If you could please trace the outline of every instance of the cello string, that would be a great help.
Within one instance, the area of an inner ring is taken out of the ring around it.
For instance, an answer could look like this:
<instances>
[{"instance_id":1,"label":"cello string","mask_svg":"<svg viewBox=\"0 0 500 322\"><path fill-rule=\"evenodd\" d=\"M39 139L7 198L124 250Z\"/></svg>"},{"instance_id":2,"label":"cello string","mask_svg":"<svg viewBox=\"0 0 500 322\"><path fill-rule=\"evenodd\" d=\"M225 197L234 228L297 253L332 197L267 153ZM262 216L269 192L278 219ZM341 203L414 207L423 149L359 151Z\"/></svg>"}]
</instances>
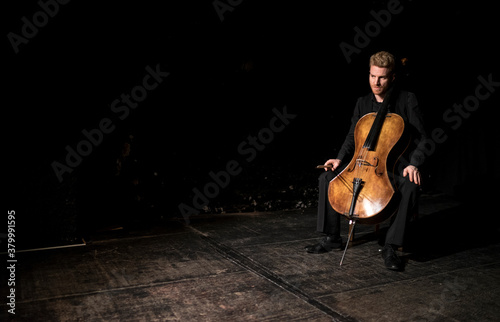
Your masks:
<instances>
[{"instance_id":1,"label":"cello string","mask_svg":"<svg viewBox=\"0 0 500 322\"><path fill-rule=\"evenodd\" d=\"M365 140L365 141L360 150L356 161L356 177L360 179L362 183L363 181L363 171L366 166L366 159L369 153L369 148L372 144L374 140L374 134L373 127L378 115L378 113L376 113L373 121L371 125L370 130ZM358 200L356 202L354 211L357 212L356 209L357 211L359 205ZM359 196L358 194L358 198L359 200Z\"/></svg>"}]
</instances>

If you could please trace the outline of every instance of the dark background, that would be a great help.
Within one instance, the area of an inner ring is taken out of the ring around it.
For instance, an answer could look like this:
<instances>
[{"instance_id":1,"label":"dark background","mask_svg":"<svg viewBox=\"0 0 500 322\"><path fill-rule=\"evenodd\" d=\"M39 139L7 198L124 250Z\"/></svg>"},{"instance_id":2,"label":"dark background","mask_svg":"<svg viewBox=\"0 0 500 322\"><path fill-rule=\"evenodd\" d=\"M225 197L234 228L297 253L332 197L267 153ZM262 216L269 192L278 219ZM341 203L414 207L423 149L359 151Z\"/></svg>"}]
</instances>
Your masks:
<instances>
[{"instance_id":1,"label":"dark background","mask_svg":"<svg viewBox=\"0 0 500 322\"><path fill-rule=\"evenodd\" d=\"M140 227L169 224L167 219L182 218L178 207L181 202L193 207L194 187L201 190L211 179L208 173L222 171L229 160L237 160L243 170L200 212L255 211L315 207L317 171L314 167L334 157L344 138L356 99L369 92L367 75L369 55L386 49L409 63L397 74L405 88L416 93L425 115L429 132L440 126L448 136L446 142L437 144L425 167L424 193L442 192L472 203L492 202L484 193L498 179L495 123L494 115L499 93L494 93L455 130L443 118L444 112L474 93L480 75L500 81L498 65L498 24L494 21L495 3L401 1L402 12L391 17L391 21L348 64L339 46L342 41L353 45L354 27L364 28L373 18L369 11L387 9L387 1L334 2L243 1L219 18L212 1L70 2L59 7L59 12L15 53L7 37L9 31L20 35L24 15L31 21L34 13L41 10L38 2L9 3L4 12L4 108L7 208L16 210L19 240L32 246L70 242L90 233L115 226ZM63 182L58 181L51 166L54 161L64 163L67 145L74 148L84 138L81 131L96 128L100 120L110 117L116 127L71 174L65 174ZM154 69L157 64L170 75L122 122L109 110L111 102L141 83L148 65ZM297 115L250 163L236 150L239 144L269 125L275 107L281 112L286 104L289 113ZM124 143L130 144L130 155L121 156ZM118 175L116 163L123 156L122 169Z\"/></svg>"}]
</instances>

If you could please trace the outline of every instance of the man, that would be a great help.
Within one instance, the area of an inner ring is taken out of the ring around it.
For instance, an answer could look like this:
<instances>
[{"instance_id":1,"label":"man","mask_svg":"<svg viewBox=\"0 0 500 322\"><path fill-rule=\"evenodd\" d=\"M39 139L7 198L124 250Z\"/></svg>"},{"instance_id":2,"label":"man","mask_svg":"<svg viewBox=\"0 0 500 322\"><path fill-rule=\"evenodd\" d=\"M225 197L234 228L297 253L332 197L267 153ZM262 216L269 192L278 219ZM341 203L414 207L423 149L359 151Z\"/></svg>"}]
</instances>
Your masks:
<instances>
[{"instance_id":1,"label":"man","mask_svg":"<svg viewBox=\"0 0 500 322\"><path fill-rule=\"evenodd\" d=\"M369 82L372 93L358 99L352 116L350 129L336 158L327 160L324 165L332 168L325 168L325 172L319 177L319 197L317 230L325 234L324 238L317 244L306 247L307 252L317 254L328 252L342 247L342 241L340 235L340 216L331 206L328 200L328 184L350 161L355 150L354 135L355 127L359 119L366 114L378 111L396 77L395 72L395 60L393 54L383 51L371 56L369 67ZM415 95L409 92L393 90L392 97L389 104L389 112L399 114L404 120L406 129L412 137L412 142L418 142L419 144L410 145L400 160L402 165L400 173L395 173L395 180L398 192L401 198L398 210L387 233L384 247L382 251L382 257L387 268L393 270L401 270L403 265L395 250L403 244L405 230L409 217L417 203L419 187L421 183L421 175L418 169L423 163L425 155L422 151L421 145L425 144L426 136L421 113Z\"/></svg>"}]
</instances>

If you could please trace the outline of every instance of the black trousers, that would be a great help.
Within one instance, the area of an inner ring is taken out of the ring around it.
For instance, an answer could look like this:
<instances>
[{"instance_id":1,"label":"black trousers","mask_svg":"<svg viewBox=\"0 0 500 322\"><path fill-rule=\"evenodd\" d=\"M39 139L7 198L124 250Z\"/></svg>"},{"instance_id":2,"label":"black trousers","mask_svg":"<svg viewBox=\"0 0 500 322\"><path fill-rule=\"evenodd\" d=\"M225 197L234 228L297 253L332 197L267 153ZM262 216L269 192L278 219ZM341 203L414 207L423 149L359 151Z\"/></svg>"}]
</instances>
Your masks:
<instances>
[{"instance_id":1,"label":"black trousers","mask_svg":"<svg viewBox=\"0 0 500 322\"><path fill-rule=\"evenodd\" d=\"M404 236L408 221L416 206L418 201L419 191L419 186L409 181L408 176L404 177L397 175L395 179L398 191L401 199L397 213L392 218L392 222L387 233L385 243L399 246L403 246ZM339 172L326 171L319 176L319 197L318 204L317 231L330 235L340 235L340 219L341 215L334 210L331 206L328 199L328 187L329 183Z\"/></svg>"}]
</instances>

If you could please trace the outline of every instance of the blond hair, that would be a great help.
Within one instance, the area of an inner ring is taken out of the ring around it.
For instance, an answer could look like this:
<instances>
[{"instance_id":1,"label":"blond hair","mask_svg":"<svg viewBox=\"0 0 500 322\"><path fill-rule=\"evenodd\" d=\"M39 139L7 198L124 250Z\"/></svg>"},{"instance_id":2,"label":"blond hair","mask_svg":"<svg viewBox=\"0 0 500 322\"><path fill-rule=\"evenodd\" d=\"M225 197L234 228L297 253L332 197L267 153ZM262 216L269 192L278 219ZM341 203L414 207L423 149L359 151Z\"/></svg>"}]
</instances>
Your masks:
<instances>
[{"instance_id":1,"label":"blond hair","mask_svg":"<svg viewBox=\"0 0 500 322\"><path fill-rule=\"evenodd\" d=\"M389 74L393 72L395 68L395 60L394 56L390 53L385 51L381 51L374 54L370 57L370 62L369 66L376 66L382 68L386 68L389 70Z\"/></svg>"}]
</instances>

